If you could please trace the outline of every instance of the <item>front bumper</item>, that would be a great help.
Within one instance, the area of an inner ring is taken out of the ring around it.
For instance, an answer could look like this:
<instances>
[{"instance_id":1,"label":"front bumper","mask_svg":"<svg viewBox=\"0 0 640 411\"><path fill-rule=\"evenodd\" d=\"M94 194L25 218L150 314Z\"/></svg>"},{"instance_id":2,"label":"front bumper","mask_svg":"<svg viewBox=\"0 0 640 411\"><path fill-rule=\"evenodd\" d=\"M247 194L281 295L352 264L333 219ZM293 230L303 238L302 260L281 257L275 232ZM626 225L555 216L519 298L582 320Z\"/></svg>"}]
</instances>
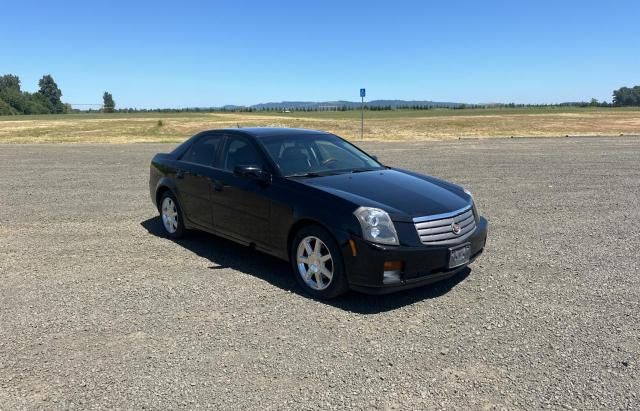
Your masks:
<instances>
[{"instance_id":1,"label":"front bumper","mask_svg":"<svg viewBox=\"0 0 640 411\"><path fill-rule=\"evenodd\" d=\"M357 291L372 294L384 294L425 285L451 277L464 270L468 264L448 270L449 251L450 246L421 246L417 247L399 246L388 246L370 243L359 238L353 237L356 248L356 257L349 246L343 248L343 254L348 281L351 288ZM481 218L473 235L463 242L471 244L471 258L469 263L473 262L483 251L486 241L488 224L486 219ZM384 261L402 261L402 268L400 274L400 281L388 284L383 283Z\"/></svg>"}]
</instances>

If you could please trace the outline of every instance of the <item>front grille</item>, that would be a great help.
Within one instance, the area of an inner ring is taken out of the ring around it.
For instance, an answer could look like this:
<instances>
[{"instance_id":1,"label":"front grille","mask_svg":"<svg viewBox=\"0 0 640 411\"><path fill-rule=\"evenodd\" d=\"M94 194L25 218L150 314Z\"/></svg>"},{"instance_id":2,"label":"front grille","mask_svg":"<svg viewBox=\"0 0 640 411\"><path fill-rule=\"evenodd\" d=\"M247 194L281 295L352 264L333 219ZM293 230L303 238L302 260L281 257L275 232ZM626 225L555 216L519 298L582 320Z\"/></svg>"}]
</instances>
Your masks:
<instances>
[{"instance_id":1,"label":"front grille","mask_svg":"<svg viewBox=\"0 0 640 411\"><path fill-rule=\"evenodd\" d=\"M476 227L476 219L471 205L460 210L450 213L414 218L414 223L419 236L422 243L426 245L445 245L461 243L473 234ZM459 234L454 234L453 227L454 222L461 228Z\"/></svg>"}]
</instances>

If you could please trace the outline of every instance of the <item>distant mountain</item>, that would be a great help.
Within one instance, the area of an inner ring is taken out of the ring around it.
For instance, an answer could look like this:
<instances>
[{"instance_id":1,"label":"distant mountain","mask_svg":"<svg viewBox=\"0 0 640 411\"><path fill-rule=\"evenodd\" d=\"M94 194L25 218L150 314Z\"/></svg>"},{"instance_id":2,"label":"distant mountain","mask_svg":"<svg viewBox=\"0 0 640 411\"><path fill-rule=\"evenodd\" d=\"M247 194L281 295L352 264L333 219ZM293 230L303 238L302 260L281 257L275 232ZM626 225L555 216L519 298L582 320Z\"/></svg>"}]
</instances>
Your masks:
<instances>
[{"instance_id":1,"label":"distant mountain","mask_svg":"<svg viewBox=\"0 0 640 411\"><path fill-rule=\"evenodd\" d=\"M345 101L336 101L312 102L308 101L293 101L273 102L256 104L249 107L257 110L272 109L284 110L285 109L313 109L339 107L355 108L360 107L361 102ZM448 102L439 102L423 100L373 100L371 101L366 101L365 105L369 107L389 107L393 108L410 106L427 106L439 108L447 108L460 107L464 103ZM225 106L225 108L230 107L227 109L237 108L237 106Z\"/></svg>"},{"instance_id":2,"label":"distant mountain","mask_svg":"<svg viewBox=\"0 0 640 411\"><path fill-rule=\"evenodd\" d=\"M225 105L221 107L221 109L226 110L230 110L230 111L234 110L238 110L242 109L247 108L246 106L230 105Z\"/></svg>"}]
</instances>

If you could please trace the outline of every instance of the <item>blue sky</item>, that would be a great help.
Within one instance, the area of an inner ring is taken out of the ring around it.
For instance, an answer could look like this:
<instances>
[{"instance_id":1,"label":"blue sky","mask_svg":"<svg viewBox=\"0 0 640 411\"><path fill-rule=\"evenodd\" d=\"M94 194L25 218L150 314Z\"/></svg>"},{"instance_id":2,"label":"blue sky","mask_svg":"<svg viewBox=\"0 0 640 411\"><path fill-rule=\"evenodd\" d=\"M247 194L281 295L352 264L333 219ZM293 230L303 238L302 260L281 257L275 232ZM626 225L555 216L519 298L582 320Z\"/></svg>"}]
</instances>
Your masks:
<instances>
[{"instance_id":1,"label":"blue sky","mask_svg":"<svg viewBox=\"0 0 640 411\"><path fill-rule=\"evenodd\" d=\"M81 1L53 2L3 1L0 29L0 73L19 74L25 90L36 91L38 79L47 72L53 75L63 92L63 101L74 103L100 103L103 90L111 91L119 107L174 107L256 103L286 100L358 100L358 88L367 87L367 99L419 99L476 103L487 102L545 103L591 99L610 100L612 89L640 84L640 1L401 1L181 1Z\"/></svg>"}]
</instances>

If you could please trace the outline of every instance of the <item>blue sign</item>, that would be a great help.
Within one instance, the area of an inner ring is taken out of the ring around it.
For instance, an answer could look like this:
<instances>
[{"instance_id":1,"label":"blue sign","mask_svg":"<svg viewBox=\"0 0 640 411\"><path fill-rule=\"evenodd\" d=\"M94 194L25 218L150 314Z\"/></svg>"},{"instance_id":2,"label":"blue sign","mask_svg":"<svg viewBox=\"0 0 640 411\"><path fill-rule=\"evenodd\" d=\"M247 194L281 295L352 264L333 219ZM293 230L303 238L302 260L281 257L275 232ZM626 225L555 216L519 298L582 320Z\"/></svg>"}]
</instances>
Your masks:
<instances>
[{"instance_id":1,"label":"blue sign","mask_svg":"<svg viewBox=\"0 0 640 411\"><path fill-rule=\"evenodd\" d=\"M366 96L366 92L365 88L361 88L360 91L360 97L364 97Z\"/></svg>"}]
</instances>

